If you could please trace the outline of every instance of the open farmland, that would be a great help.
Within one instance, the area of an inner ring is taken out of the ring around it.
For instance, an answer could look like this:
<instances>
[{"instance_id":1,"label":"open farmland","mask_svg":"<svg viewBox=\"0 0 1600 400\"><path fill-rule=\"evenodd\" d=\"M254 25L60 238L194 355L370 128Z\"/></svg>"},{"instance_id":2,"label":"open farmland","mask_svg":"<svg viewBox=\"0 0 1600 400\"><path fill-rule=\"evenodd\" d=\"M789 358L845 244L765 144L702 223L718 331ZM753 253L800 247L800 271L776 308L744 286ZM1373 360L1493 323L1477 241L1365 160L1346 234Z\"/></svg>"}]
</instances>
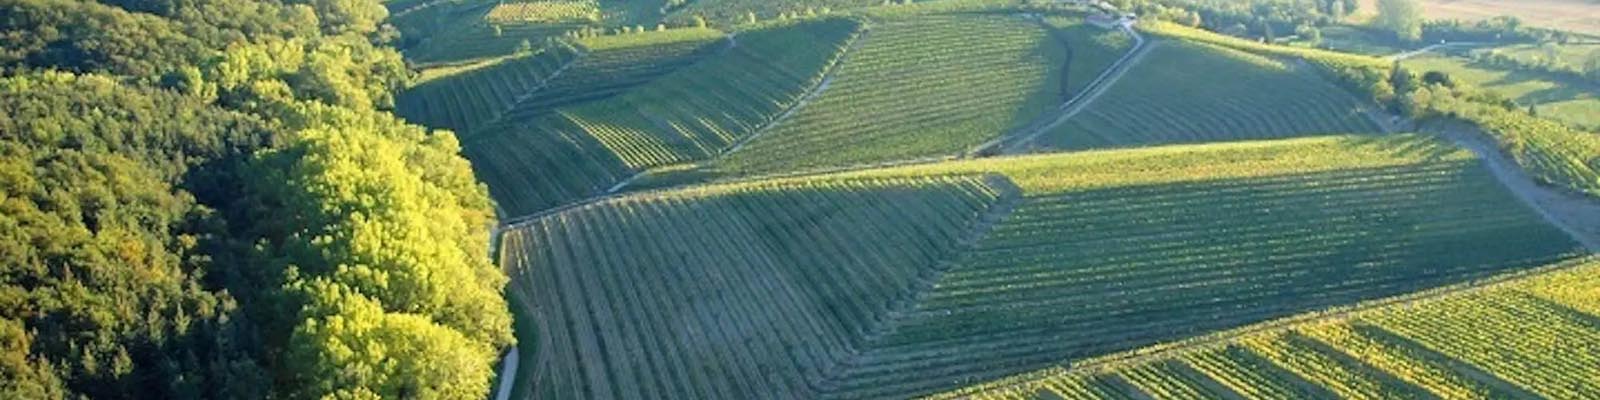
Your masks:
<instances>
[{"instance_id":1,"label":"open farmland","mask_svg":"<svg viewBox=\"0 0 1600 400\"><path fill-rule=\"evenodd\" d=\"M1492 91L1512 100L1521 105L1535 107L1540 116L1582 127L1600 127L1600 85L1540 72L1496 67L1478 63L1466 58L1442 54L1429 54L1405 60L1402 65L1417 72L1436 71L1447 73L1453 79Z\"/></svg>"},{"instance_id":2,"label":"open farmland","mask_svg":"<svg viewBox=\"0 0 1600 400\"><path fill-rule=\"evenodd\" d=\"M534 218L507 235L505 265L521 289L535 294L546 325L561 327L543 386L552 397L652 398L747 398L752 394L812 398L905 397L1252 323L1529 268L1569 257L1577 245L1507 193L1472 154L1425 136L1401 135L1386 137L1345 136L988 159L641 193ZM923 232L922 239L907 239L903 232ZM818 277L804 271L836 270Z\"/></svg>"},{"instance_id":3,"label":"open farmland","mask_svg":"<svg viewBox=\"0 0 1600 400\"><path fill-rule=\"evenodd\" d=\"M509 216L525 215L600 193L646 168L708 158L770 123L821 82L825 70L835 62L861 27L856 20L837 18L788 23L739 34L738 45L615 97L564 107L529 119L513 121L509 127L469 138L464 151L473 162L479 177L489 183L493 196Z\"/></svg>"},{"instance_id":4,"label":"open farmland","mask_svg":"<svg viewBox=\"0 0 1600 400\"><path fill-rule=\"evenodd\" d=\"M557 41L534 54L497 60L465 68L457 67L434 68L445 72L436 73L402 93L397 100L397 114L417 123L436 128L449 128L469 138L479 128L509 119L516 119L553 111L557 107L610 97L625 89L642 84L690 64L720 49L714 43L724 38L715 30L686 28L579 40L576 47Z\"/></svg>"},{"instance_id":5,"label":"open farmland","mask_svg":"<svg viewBox=\"0 0 1600 400\"><path fill-rule=\"evenodd\" d=\"M1600 353L1600 261L1579 259L1556 264L1565 270L1495 285L1412 300L1403 297L1395 302L1324 318L1311 314L1302 321L1218 335L1204 342L1174 344L1149 356L1107 357L1105 361L1068 369L1060 368L954 393L981 399L1063 398L1090 399L1309 398L1592 398L1600 395L1600 383L1590 379Z\"/></svg>"},{"instance_id":6,"label":"open farmland","mask_svg":"<svg viewBox=\"0 0 1600 400\"><path fill-rule=\"evenodd\" d=\"M594 0L556 0L552 1L538 1L504 2L496 5L484 16L485 20L491 23L524 22L531 23L558 23L573 22L596 23L600 22L601 15L598 3Z\"/></svg>"},{"instance_id":7,"label":"open farmland","mask_svg":"<svg viewBox=\"0 0 1600 400\"><path fill-rule=\"evenodd\" d=\"M783 121L717 162L715 168L730 174L775 172L797 169L953 155L1024 124L1062 101L1059 89L1060 67L1065 57L1065 46L1038 22L1015 16L971 15L919 15L875 21L859 49L852 52L820 96Z\"/></svg>"},{"instance_id":8,"label":"open farmland","mask_svg":"<svg viewBox=\"0 0 1600 400\"><path fill-rule=\"evenodd\" d=\"M1287 62L1212 45L1178 40L1166 40L1153 43L1150 51L1106 92L1069 120L1036 139L1032 147L1051 149L1084 149L1158 144L1278 138L1336 133L1379 132L1379 127L1363 114L1362 104L1301 62Z\"/></svg>"}]
</instances>

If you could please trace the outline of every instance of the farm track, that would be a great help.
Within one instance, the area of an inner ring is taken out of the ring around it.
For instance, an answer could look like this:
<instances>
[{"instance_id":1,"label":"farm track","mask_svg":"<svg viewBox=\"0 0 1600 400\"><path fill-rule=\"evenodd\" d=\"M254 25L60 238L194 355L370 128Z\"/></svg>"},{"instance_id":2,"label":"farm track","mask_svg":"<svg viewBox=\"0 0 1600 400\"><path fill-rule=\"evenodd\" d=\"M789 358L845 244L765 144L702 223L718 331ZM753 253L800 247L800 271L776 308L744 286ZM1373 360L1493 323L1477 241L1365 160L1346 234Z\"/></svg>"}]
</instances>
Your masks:
<instances>
[{"instance_id":1,"label":"farm track","mask_svg":"<svg viewBox=\"0 0 1600 400\"><path fill-rule=\"evenodd\" d=\"M1156 44L1146 39L1134 29L1123 28L1135 41L1134 46L1120 59L1088 85L1084 90L1061 105L1056 113L1029 125L1017 133L1005 135L975 147L964 154L969 158L998 148L1001 154L1015 154L1025 145L1054 128L1066 122L1096 100L1123 77L1127 71L1142 60Z\"/></svg>"},{"instance_id":2,"label":"farm track","mask_svg":"<svg viewBox=\"0 0 1600 400\"><path fill-rule=\"evenodd\" d=\"M1505 188L1515 194L1518 199L1532 208L1548 222L1566 232L1591 252L1600 252L1600 203L1538 183L1535 179L1522 169L1482 133L1471 128L1447 124L1439 129L1443 137L1477 154Z\"/></svg>"},{"instance_id":3,"label":"farm track","mask_svg":"<svg viewBox=\"0 0 1600 400\"><path fill-rule=\"evenodd\" d=\"M578 51L576 55L543 79L536 85L514 99L492 118L481 124L479 129L473 129L473 133L466 135L467 139L462 142L467 143L489 135L475 131L485 128L494 127L503 121L507 114L549 86L551 82L558 78L571 67L590 53L586 50L575 46Z\"/></svg>"}]
</instances>

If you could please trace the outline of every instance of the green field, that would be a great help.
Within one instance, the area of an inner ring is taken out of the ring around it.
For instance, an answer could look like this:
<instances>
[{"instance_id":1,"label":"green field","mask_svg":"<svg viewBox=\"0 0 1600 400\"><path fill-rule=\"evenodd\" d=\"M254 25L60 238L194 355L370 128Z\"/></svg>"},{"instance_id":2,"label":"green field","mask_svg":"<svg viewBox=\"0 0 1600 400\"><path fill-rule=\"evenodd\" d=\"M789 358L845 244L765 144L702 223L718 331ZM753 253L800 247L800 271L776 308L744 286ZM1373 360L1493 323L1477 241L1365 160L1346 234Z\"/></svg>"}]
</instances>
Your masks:
<instances>
[{"instance_id":1,"label":"green field","mask_svg":"<svg viewBox=\"0 0 1600 400\"><path fill-rule=\"evenodd\" d=\"M783 14L796 15L819 14L825 11L835 11L884 4L882 0L694 0L666 20L675 23L689 23L695 15L702 17L712 23L724 26L746 23L750 15L754 15L758 20L766 20L776 18Z\"/></svg>"},{"instance_id":2,"label":"green field","mask_svg":"<svg viewBox=\"0 0 1600 400\"><path fill-rule=\"evenodd\" d=\"M1282 61L1220 47L1177 40L1166 40L1151 44L1155 47L1105 93L1072 118L1037 139L1031 146L1049 149L1083 149L1177 143L1261 139L1340 133L1376 132L1380 129L1361 112L1362 104L1303 63Z\"/></svg>"},{"instance_id":3,"label":"green field","mask_svg":"<svg viewBox=\"0 0 1600 400\"><path fill-rule=\"evenodd\" d=\"M1577 245L1507 193L1473 155L1422 135L1342 136L984 159L652 192L612 199L528 221L507 235L505 267L540 298L544 318L561 326L545 395L557 397L742 398L765 396L816 398L904 397L935 392L1055 365L1284 317L1535 267L1574 255Z\"/></svg>"},{"instance_id":4,"label":"green field","mask_svg":"<svg viewBox=\"0 0 1600 400\"><path fill-rule=\"evenodd\" d=\"M1600 361L1600 262L1579 259L1556 265L1566 270L1496 285L1373 307L1330 318L1308 317L1305 321L1217 336L1220 340L1176 346L1126 361L1110 356L1107 361L1068 369L1058 368L990 385L951 393L981 399L1067 398L1077 399L1324 398L1380 399L1385 398L1594 398L1600 395L1600 383L1592 379L1595 367Z\"/></svg>"},{"instance_id":5,"label":"green field","mask_svg":"<svg viewBox=\"0 0 1600 400\"><path fill-rule=\"evenodd\" d=\"M716 30L686 28L576 40L577 48L560 41L534 54L491 61L468 67L442 67L422 71L425 79L398 95L396 113L415 123L437 128L451 129L468 139L485 127L496 130L505 129L499 122L510 123L553 111L560 107L607 98L665 75L725 48L714 44L725 37Z\"/></svg>"},{"instance_id":6,"label":"green field","mask_svg":"<svg viewBox=\"0 0 1600 400\"><path fill-rule=\"evenodd\" d=\"M560 108L467 138L464 150L508 217L525 215L604 192L627 177L648 168L709 158L774 120L820 82L825 69L834 63L861 26L855 19L830 18L790 23L739 33L738 45L614 97Z\"/></svg>"},{"instance_id":7,"label":"green field","mask_svg":"<svg viewBox=\"0 0 1600 400\"><path fill-rule=\"evenodd\" d=\"M937 15L907 17L876 21L859 50L852 52L822 95L746 145L717 162L714 168L728 174L765 173L926 157L949 157L1024 124L1061 101L1058 82L1066 48L1037 22L1013 16L951 16Z\"/></svg>"},{"instance_id":8,"label":"green field","mask_svg":"<svg viewBox=\"0 0 1600 400\"><path fill-rule=\"evenodd\" d=\"M1403 66L1416 72L1437 71L1449 74L1453 79L1498 93L1524 106L1533 105L1541 116L1577 126L1591 128L1600 127L1600 87L1594 84L1538 72L1495 67L1478 64L1466 58L1437 54L1429 54L1404 61Z\"/></svg>"}]
</instances>

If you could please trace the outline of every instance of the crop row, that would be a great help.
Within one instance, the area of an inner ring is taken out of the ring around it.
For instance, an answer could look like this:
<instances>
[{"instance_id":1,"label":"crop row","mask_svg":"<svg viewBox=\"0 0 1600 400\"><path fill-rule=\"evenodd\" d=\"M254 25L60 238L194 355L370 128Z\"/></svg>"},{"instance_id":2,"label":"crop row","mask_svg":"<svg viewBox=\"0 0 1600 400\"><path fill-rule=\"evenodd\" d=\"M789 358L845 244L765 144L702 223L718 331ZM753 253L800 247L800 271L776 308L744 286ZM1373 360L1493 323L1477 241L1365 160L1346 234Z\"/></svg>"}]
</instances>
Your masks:
<instances>
[{"instance_id":1,"label":"crop row","mask_svg":"<svg viewBox=\"0 0 1600 400\"><path fill-rule=\"evenodd\" d=\"M1176 41L1154 43L1155 48L1110 88L1069 121L1038 139L1037 145L1050 148L1079 149L1134 146L1171 143L1264 139L1321 134L1379 132L1379 127L1367 118L1356 98L1307 68L1219 47Z\"/></svg>"},{"instance_id":2,"label":"crop row","mask_svg":"<svg viewBox=\"0 0 1600 400\"><path fill-rule=\"evenodd\" d=\"M837 391L844 397L880 397L922 393L957 380L994 378L1071 360L1119 351L1331 306L1398 294L1534 265L1573 250L1572 241L1515 200L1474 160L1255 178L1035 193L950 270L916 308L841 374Z\"/></svg>"},{"instance_id":3,"label":"crop row","mask_svg":"<svg viewBox=\"0 0 1600 400\"><path fill-rule=\"evenodd\" d=\"M590 23L599 22L601 15L598 3L594 0L551 0L545 1L506 2L495 5L483 18L490 22L528 22L532 23L551 22L583 22Z\"/></svg>"},{"instance_id":4,"label":"crop row","mask_svg":"<svg viewBox=\"0 0 1600 400\"><path fill-rule=\"evenodd\" d=\"M1215 344L1204 344L1119 363L1055 370L1039 377L973 394L975 398L1031 398L1046 392L1073 398L1142 398L1165 399L1228 398L1439 398L1462 399L1524 398L1593 398L1600 395L1600 383L1593 379L1600 366L1600 291L1600 261L1579 259L1566 262L1566 270L1442 296L1358 311L1344 318L1300 323L1283 329L1244 334ZM1100 392L1081 391L1099 382L1127 382Z\"/></svg>"},{"instance_id":5,"label":"crop row","mask_svg":"<svg viewBox=\"0 0 1600 400\"><path fill-rule=\"evenodd\" d=\"M954 251L955 243L1002 194L978 176L864 179L737 185L619 198L532 220L504 234L502 260L514 284L527 289L549 329L551 347L539 349L549 361L539 381L554 398L662 398L666 399L815 397L816 386L840 360L855 352L897 304L907 303L928 272Z\"/></svg>"},{"instance_id":6,"label":"crop row","mask_svg":"<svg viewBox=\"0 0 1600 400\"><path fill-rule=\"evenodd\" d=\"M489 64L455 72L419 83L396 96L396 113L415 123L435 128L449 129L464 133L483 122L495 118L513 104L518 97L543 85L563 66L581 56L576 49L566 46L551 46L534 54L501 60Z\"/></svg>"},{"instance_id":7,"label":"crop row","mask_svg":"<svg viewBox=\"0 0 1600 400\"><path fill-rule=\"evenodd\" d=\"M738 45L614 97L566 107L470 138L465 150L496 199L513 216L528 214L602 192L629 175L647 168L709 157L772 122L819 82L861 25L849 19L818 19L740 33Z\"/></svg>"},{"instance_id":8,"label":"crop row","mask_svg":"<svg viewBox=\"0 0 1600 400\"><path fill-rule=\"evenodd\" d=\"M1060 102L1056 83L1066 48L1035 21L1012 16L922 16L887 20L877 23L821 95L791 116L729 156L718 167L731 173L766 173L809 167L837 166L955 154L1022 124Z\"/></svg>"}]
</instances>

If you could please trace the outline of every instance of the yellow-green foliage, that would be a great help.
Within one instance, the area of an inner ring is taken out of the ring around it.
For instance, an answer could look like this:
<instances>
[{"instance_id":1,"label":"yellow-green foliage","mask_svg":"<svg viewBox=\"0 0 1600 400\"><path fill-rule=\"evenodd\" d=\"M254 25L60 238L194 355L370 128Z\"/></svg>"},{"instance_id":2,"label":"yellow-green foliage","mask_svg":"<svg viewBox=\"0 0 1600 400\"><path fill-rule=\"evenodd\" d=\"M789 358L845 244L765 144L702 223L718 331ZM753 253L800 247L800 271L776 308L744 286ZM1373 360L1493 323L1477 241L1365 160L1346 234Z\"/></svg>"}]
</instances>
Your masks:
<instances>
[{"instance_id":1,"label":"yellow-green foliage","mask_svg":"<svg viewBox=\"0 0 1600 400\"><path fill-rule=\"evenodd\" d=\"M649 31L633 33L595 36L577 39L577 43L588 49L597 51L633 47L667 45L680 42L704 42L720 38L725 35L718 30L707 28L694 28L679 28L657 31Z\"/></svg>"},{"instance_id":2,"label":"yellow-green foliage","mask_svg":"<svg viewBox=\"0 0 1600 400\"><path fill-rule=\"evenodd\" d=\"M1054 369L947 394L985 396L1051 389L1109 372L1128 376L1141 393L1158 399L1221 398L1223 394L1173 395L1145 388L1160 381L1201 379L1201 387L1222 387L1246 398L1268 398L1334 396L1341 398L1436 398L1462 399L1523 398L1591 398L1600 395L1600 381L1594 380L1594 365L1600 365L1600 277L1600 260L1580 258L1551 265L1555 271L1477 287L1464 287L1393 302L1287 325L1268 325L1210 337L1207 341L1174 346L1148 356L1081 366L1073 369ZM1082 398L1114 398L1090 395Z\"/></svg>"},{"instance_id":3,"label":"yellow-green foliage","mask_svg":"<svg viewBox=\"0 0 1600 400\"><path fill-rule=\"evenodd\" d=\"M592 0L556 0L550 1L509 2L497 4L484 16L484 20L494 23L513 22L544 23L549 22L599 22L601 16L598 4Z\"/></svg>"}]
</instances>

